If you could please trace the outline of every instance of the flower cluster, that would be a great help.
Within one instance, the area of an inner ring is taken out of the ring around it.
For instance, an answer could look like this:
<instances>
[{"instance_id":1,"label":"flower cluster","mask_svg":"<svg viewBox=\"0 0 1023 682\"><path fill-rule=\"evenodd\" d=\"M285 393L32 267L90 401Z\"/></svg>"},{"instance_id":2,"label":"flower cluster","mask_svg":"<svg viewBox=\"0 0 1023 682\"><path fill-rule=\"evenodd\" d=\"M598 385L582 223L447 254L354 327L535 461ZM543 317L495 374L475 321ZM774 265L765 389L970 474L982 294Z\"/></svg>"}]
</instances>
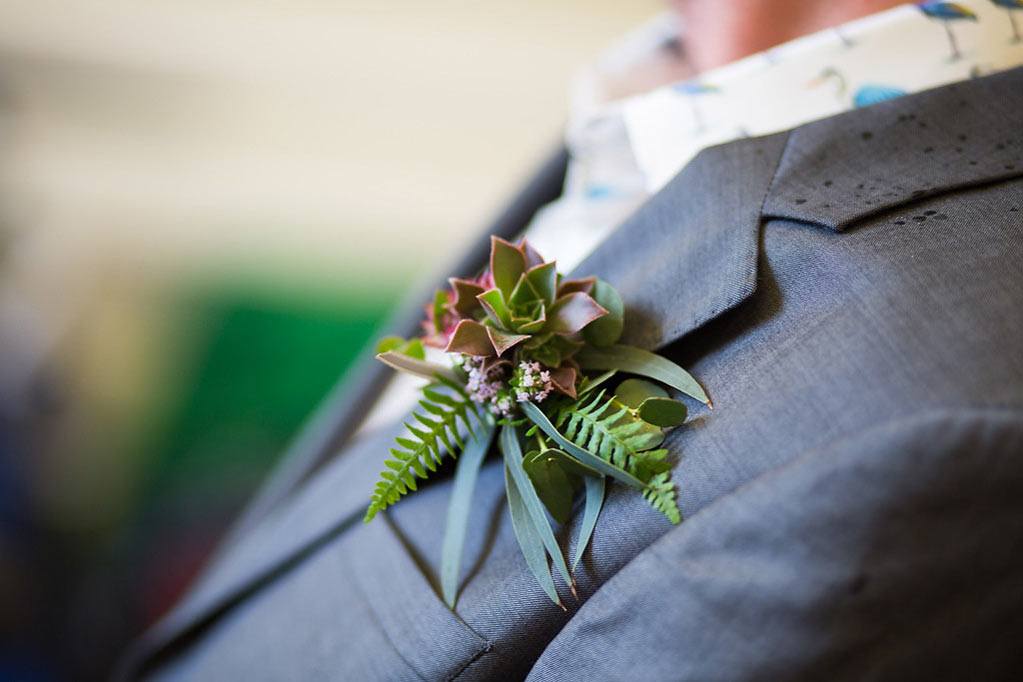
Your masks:
<instances>
[{"instance_id":1,"label":"flower cluster","mask_svg":"<svg viewBox=\"0 0 1023 682\"><path fill-rule=\"evenodd\" d=\"M461 355L461 365L467 375L466 390L470 399L475 402L487 406L492 413L499 416L509 416L513 406L512 394L507 384L507 362L488 362L486 358L475 357L467 355Z\"/></svg>"},{"instance_id":2,"label":"flower cluster","mask_svg":"<svg viewBox=\"0 0 1023 682\"><path fill-rule=\"evenodd\" d=\"M507 361L494 362L487 359L462 354L458 360L466 374L466 388L468 396L471 400L487 407L492 414L503 417L510 416L515 408L515 403L528 401L539 403L547 399L553 391L558 390L550 369L535 361L521 361L513 370L511 363Z\"/></svg>"},{"instance_id":3,"label":"flower cluster","mask_svg":"<svg viewBox=\"0 0 1023 682\"><path fill-rule=\"evenodd\" d=\"M523 402L530 401L538 403L544 401L556 387L552 379L550 370L543 367L538 361L522 361L514 371L509 383L514 392L517 402Z\"/></svg>"}]
</instances>

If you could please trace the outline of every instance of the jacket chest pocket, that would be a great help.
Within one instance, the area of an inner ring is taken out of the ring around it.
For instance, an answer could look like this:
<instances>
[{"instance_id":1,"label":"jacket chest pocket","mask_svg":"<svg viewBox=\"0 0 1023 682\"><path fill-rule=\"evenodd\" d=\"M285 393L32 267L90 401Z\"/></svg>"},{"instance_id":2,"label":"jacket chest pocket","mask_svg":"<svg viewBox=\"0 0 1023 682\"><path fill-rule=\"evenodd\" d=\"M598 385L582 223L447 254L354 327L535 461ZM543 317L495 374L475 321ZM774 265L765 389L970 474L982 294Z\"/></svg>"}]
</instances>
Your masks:
<instances>
[{"instance_id":1,"label":"jacket chest pocket","mask_svg":"<svg viewBox=\"0 0 1023 682\"><path fill-rule=\"evenodd\" d=\"M380 653L382 659L397 654L423 680L449 680L454 678L474 660L489 649L489 643L470 628L446 606L423 575L385 518L379 518L372 523L353 530L351 541L345 543L346 558L352 570L353 586L375 616L376 624L367 623L366 627L379 627L395 650ZM389 667L382 661L382 673Z\"/></svg>"}]
</instances>

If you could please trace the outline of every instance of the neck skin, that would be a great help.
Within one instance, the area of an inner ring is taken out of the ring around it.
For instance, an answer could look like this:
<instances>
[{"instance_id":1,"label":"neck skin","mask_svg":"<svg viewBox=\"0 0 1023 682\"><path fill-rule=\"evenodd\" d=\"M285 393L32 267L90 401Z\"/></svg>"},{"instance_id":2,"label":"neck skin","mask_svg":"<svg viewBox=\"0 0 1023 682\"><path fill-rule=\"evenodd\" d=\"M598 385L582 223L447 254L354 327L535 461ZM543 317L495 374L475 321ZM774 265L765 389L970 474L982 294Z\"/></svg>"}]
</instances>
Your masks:
<instances>
[{"instance_id":1,"label":"neck skin","mask_svg":"<svg viewBox=\"0 0 1023 682\"><path fill-rule=\"evenodd\" d=\"M685 28L684 45L687 59L697 73L723 65L794 39L896 6L904 3L891 0L671 0L671 4L680 17Z\"/></svg>"}]
</instances>

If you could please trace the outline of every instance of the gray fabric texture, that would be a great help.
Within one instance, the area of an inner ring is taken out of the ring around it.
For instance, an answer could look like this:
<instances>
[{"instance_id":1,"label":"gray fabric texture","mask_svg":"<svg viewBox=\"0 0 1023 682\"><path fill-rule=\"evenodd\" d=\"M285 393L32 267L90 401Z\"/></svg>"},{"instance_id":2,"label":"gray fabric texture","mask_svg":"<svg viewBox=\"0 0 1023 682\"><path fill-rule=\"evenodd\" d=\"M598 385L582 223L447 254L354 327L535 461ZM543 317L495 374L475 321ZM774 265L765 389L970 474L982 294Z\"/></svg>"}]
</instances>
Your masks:
<instances>
[{"instance_id":1,"label":"gray fabric texture","mask_svg":"<svg viewBox=\"0 0 1023 682\"><path fill-rule=\"evenodd\" d=\"M1017 679L1023 664L1019 635L1023 628L1023 518L1019 508L1023 493L1023 410L988 409L928 410L891 419L814 450L719 499L688 521L685 529L667 534L610 580L571 621L540 658L528 680L636 680L638 671L653 680L794 680Z\"/></svg>"},{"instance_id":2,"label":"gray fabric texture","mask_svg":"<svg viewBox=\"0 0 1023 682\"><path fill-rule=\"evenodd\" d=\"M580 599L565 614L548 601L527 570L512 534L497 460L485 462L477 487L477 509L467 540L462 593L454 615L439 601L437 579L449 478L426 486L366 528L358 522L371 481L380 469L388 434L349 446L225 551L188 596L139 644L123 668L124 676L158 679L521 679L532 671L536 679L752 679L852 677L895 679L944 659L932 653L954 641L963 660L987 655L993 676L1012 662L993 634L999 628L1019 641L1023 629L1005 601L1018 598L1020 491L1019 413L1023 406L1023 142L1018 133L1023 103L1023 69L876 105L783 133L707 149L579 266L619 287L627 306L628 341L658 349L696 374L713 398L716 409L694 408L687 426L669 436L684 523L674 528L636 496L613 485L578 578ZM850 605L843 586L862 584L863 606ZM939 153L935 135L954 135L950 148ZM560 532L573 539L578 517ZM971 524L992 525L964 538Z\"/></svg>"}]
</instances>

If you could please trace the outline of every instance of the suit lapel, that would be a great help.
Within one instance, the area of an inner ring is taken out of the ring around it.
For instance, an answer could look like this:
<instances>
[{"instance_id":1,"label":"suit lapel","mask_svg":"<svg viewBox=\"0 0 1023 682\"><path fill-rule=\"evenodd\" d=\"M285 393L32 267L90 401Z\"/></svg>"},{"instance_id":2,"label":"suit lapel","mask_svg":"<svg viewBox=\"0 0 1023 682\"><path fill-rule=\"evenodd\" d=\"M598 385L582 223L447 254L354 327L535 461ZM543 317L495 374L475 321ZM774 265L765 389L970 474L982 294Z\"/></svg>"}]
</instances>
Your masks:
<instances>
[{"instance_id":1,"label":"suit lapel","mask_svg":"<svg viewBox=\"0 0 1023 682\"><path fill-rule=\"evenodd\" d=\"M578 267L578 274L595 274L615 286L622 295L627 313L623 342L651 349L665 345L745 300L755 290L761 208L786 143L787 132L766 137L746 139L701 151L676 177L620 227Z\"/></svg>"}]
</instances>

